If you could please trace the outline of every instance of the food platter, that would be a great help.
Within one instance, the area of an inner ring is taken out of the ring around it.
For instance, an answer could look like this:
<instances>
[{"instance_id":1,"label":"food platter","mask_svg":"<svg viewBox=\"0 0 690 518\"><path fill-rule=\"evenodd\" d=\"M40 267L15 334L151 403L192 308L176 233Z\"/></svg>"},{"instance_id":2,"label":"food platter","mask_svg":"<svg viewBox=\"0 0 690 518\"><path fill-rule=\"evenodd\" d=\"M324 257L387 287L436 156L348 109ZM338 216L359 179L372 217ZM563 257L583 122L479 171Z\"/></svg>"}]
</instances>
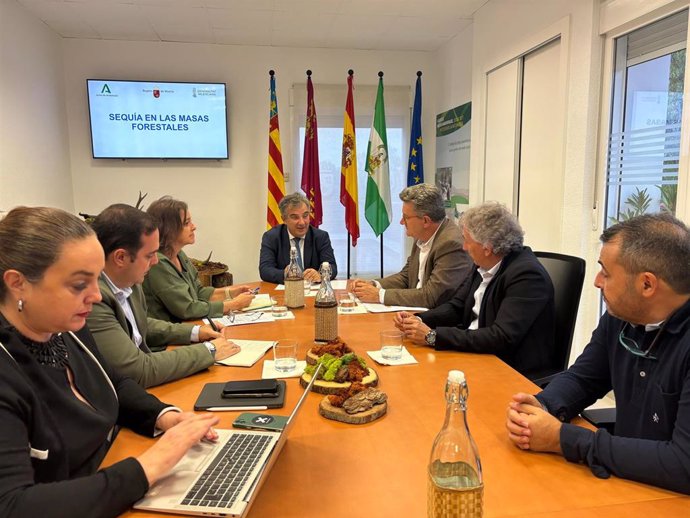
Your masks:
<instances>
[{"instance_id":1,"label":"food platter","mask_svg":"<svg viewBox=\"0 0 690 518\"><path fill-rule=\"evenodd\" d=\"M334 394L343 389L346 389L350 387L352 383L348 382L339 383L334 381L326 381L321 379L317 379L312 386L312 391L322 394ZM361 382L363 385L372 387L378 385L379 378L375 370L371 368L368 368L368 375L363 378ZM311 380L312 376L305 372L300 378L300 383L302 387L306 387Z\"/></svg>"}]
</instances>

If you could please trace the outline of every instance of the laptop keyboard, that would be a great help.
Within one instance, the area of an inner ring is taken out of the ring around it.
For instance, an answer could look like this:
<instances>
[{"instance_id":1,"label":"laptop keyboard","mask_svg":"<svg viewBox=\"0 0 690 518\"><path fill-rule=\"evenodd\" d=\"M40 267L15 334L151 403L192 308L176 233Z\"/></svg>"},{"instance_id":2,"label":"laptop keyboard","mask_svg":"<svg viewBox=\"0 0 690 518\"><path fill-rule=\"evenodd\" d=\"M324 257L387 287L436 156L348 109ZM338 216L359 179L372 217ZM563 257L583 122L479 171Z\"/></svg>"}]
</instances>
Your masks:
<instances>
[{"instance_id":1,"label":"laptop keyboard","mask_svg":"<svg viewBox=\"0 0 690 518\"><path fill-rule=\"evenodd\" d=\"M251 473L271 441L271 437L266 435L242 434L233 434L214 459L187 494L181 503L184 505L229 508L234 504Z\"/></svg>"}]
</instances>

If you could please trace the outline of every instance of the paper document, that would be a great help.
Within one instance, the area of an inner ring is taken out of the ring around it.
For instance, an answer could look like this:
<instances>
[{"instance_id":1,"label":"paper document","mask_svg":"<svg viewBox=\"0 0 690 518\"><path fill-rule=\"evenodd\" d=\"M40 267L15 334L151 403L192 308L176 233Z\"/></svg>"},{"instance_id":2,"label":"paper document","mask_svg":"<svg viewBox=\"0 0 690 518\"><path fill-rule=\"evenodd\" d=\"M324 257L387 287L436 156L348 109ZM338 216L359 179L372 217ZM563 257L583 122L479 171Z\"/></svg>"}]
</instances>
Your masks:
<instances>
[{"instance_id":1,"label":"paper document","mask_svg":"<svg viewBox=\"0 0 690 518\"><path fill-rule=\"evenodd\" d=\"M254 311L259 309L270 308L272 304L271 305L271 300L269 294L257 294L252 301L248 307L242 309L243 312Z\"/></svg>"},{"instance_id":2,"label":"paper document","mask_svg":"<svg viewBox=\"0 0 690 518\"><path fill-rule=\"evenodd\" d=\"M374 313L397 312L399 311L418 312L428 311L428 308L420 307L398 306L387 306L383 304L377 303L363 303L364 306L369 312Z\"/></svg>"},{"instance_id":3,"label":"paper document","mask_svg":"<svg viewBox=\"0 0 690 518\"><path fill-rule=\"evenodd\" d=\"M241 347L241 352L222 360L216 361L216 363L228 366L249 367L255 364L267 351L271 349L275 342L273 341L264 341L235 339L230 338L228 339Z\"/></svg>"},{"instance_id":4,"label":"paper document","mask_svg":"<svg viewBox=\"0 0 690 518\"><path fill-rule=\"evenodd\" d=\"M219 323L227 327L239 325L263 323L276 321L275 320L270 312L263 312L256 311L244 313L240 312L232 315L227 315L217 318L213 318L214 322Z\"/></svg>"}]
</instances>

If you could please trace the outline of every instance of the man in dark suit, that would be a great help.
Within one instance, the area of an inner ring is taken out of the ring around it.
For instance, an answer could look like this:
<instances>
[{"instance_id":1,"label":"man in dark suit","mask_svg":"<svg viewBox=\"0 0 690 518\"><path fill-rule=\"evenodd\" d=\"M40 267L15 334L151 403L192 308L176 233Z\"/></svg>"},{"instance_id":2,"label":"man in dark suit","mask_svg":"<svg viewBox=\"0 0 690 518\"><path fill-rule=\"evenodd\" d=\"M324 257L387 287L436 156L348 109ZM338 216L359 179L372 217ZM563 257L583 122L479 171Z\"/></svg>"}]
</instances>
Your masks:
<instances>
[{"instance_id":1,"label":"man in dark suit","mask_svg":"<svg viewBox=\"0 0 690 518\"><path fill-rule=\"evenodd\" d=\"M450 300L472 269L472 262L463 249L463 241L461 232L455 224L446 218L443 198L439 189L435 186L428 184L419 184L404 189L399 196L403 203L400 224L404 226L407 236L414 238L415 243L405 265L401 271L376 281L353 279L353 291L361 301L391 305L414 306L432 308Z\"/></svg>"},{"instance_id":2,"label":"man in dark suit","mask_svg":"<svg viewBox=\"0 0 690 518\"><path fill-rule=\"evenodd\" d=\"M177 324L147 317L146 301L141 285L148 270L158 261L159 235L156 221L147 213L124 204L115 204L105 209L92 223L105 254L105 267L99 279L102 301L94 305L87 321L99 350L111 366L121 374L132 378L143 387L149 387L181 378L210 367L214 362L239 352L238 346L228 341L208 325L202 326L181 323ZM168 344L188 344L192 342L204 342L168 351L152 352L153 348L163 348Z\"/></svg>"},{"instance_id":3,"label":"man in dark suit","mask_svg":"<svg viewBox=\"0 0 690 518\"><path fill-rule=\"evenodd\" d=\"M516 218L501 204L489 202L465 211L461 219L465 249L475 264L475 269L450 301L418 316L405 312L397 313L394 323L415 343L428 345L438 350L449 349L460 351L494 354L527 377L550 364L554 343L554 290L550 277L529 248L523 246L523 232Z\"/></svg>"},{"instance_id":4,"label":"man in dark suit","mask_svg":"<svg viewBox=\"0 0 690 518\"><path fill-rule=\"evenodd\" d=\"M283 283L285 270L290 261L290 247L295 247L297 251L297 259L303 269L305 281L320 282L319 268L324 261L330 263L331 271L331 278L335 278L337 273L337 267L334 254L328 233L311 226L309 212L309 200L299 192L284 196L279 203L279 207L284 223L269 230L263 234L260 253L259 268L260 277L264 281L279 284Z\"/></svg>"}]
</instances>

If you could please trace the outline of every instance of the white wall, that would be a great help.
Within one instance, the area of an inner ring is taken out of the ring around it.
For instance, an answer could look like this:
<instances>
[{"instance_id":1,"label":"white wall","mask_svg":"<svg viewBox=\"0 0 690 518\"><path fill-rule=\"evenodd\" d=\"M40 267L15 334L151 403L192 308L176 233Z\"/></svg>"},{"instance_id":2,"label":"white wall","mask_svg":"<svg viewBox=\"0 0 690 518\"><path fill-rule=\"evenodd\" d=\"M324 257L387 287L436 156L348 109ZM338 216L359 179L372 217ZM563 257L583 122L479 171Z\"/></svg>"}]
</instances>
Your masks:
<instances>
[{"instance_id":1,"label":"white wall","mask_svg":"<svg viewBox=\"0 0 690 518\"><path fill-rule=\"evenodd\" d=\"M0 210L6 211L17 205L46 205L73 211L72 181L70 171L67 124L64 97L61 39L41 22L23 9L13 0L0 0Z\"/></svg>"},{"instance_id":2,"label":"white wall","mask_svg":"<svg viewBox=\"0 0 690 518\"><path fill-rule=\"evenodd\" d=\"M135 203L139 191L148 192L147 203L167 193L188 203L198 228L197 243L187 251L197 257L205 257L211 249L215 259L228 263L237 283L258 280L258 257L261 235L265 228L269 96L268 87L268 69L276 70L283 162L294 190L299 183L299 175L292 175L291 149L299 149L299 142L291 142L290 125L289 90L292 84L305 82L305 70L312 68L317 112L318 106L319 84L345 84L348 68L354 68L356 85L376 84L378 71L383 69L385 85L414 85L417 70L424 70L424 106L432 106L435 87L433 54L418 52L381 52L192 44L104 41L67 39L63 41L67 107L76 210L96 213L109 204L116 202ZM230 160L217 162L187 161L129 161L93 160L91 156L88 112L85 82L86 78L204 81L227 82L229 95L229 122ZM434 115L430 109L424 111L423 131L425 135L433 135ZM431 169L434 150L432 144L427 152L427 167Z\"/></svg>"},{"instance_id":3,"label":"white wall","mask_svg":"<svg viewBox=\"0 0 690 518\"><path fill-rule=\"evenodd\" d=\"M437 84L434 115L448 110L470 101L472 97L472 52L474 31L472 25L470 25L444 45L436 52ZM473 109L472 118L476 116Z\"/></svg>"},{"instance_id":4,"label":"white wall","mask_svg":"<svg viewBox=\"0 0 690 518\"><path fill-rule=\"evenodd\" d=\"M445 62L446 72L440 71L437 99L451 107L466 101L464 81L470 75L473 116L470 185L471 203L482 201L486 72L529 50L541 42L539 36L553 31L553 27L565 25L567 34L567 72L563 162L561 169L553 173L563 175L563 189L559 238L560 248L554 251L585 257L588 265L572 357L580 352L597 320L598 295L592 283L596 270L597 236L600 230L592 226L594 218L592 207L595 185L596 145L600 80L601 39L597 36L599 0L491 0L476 12L471 31L463 31L438 52L440 69ZM468 71L468 52L472 53L471 71Z\"/></svg>"}]
</instances>

